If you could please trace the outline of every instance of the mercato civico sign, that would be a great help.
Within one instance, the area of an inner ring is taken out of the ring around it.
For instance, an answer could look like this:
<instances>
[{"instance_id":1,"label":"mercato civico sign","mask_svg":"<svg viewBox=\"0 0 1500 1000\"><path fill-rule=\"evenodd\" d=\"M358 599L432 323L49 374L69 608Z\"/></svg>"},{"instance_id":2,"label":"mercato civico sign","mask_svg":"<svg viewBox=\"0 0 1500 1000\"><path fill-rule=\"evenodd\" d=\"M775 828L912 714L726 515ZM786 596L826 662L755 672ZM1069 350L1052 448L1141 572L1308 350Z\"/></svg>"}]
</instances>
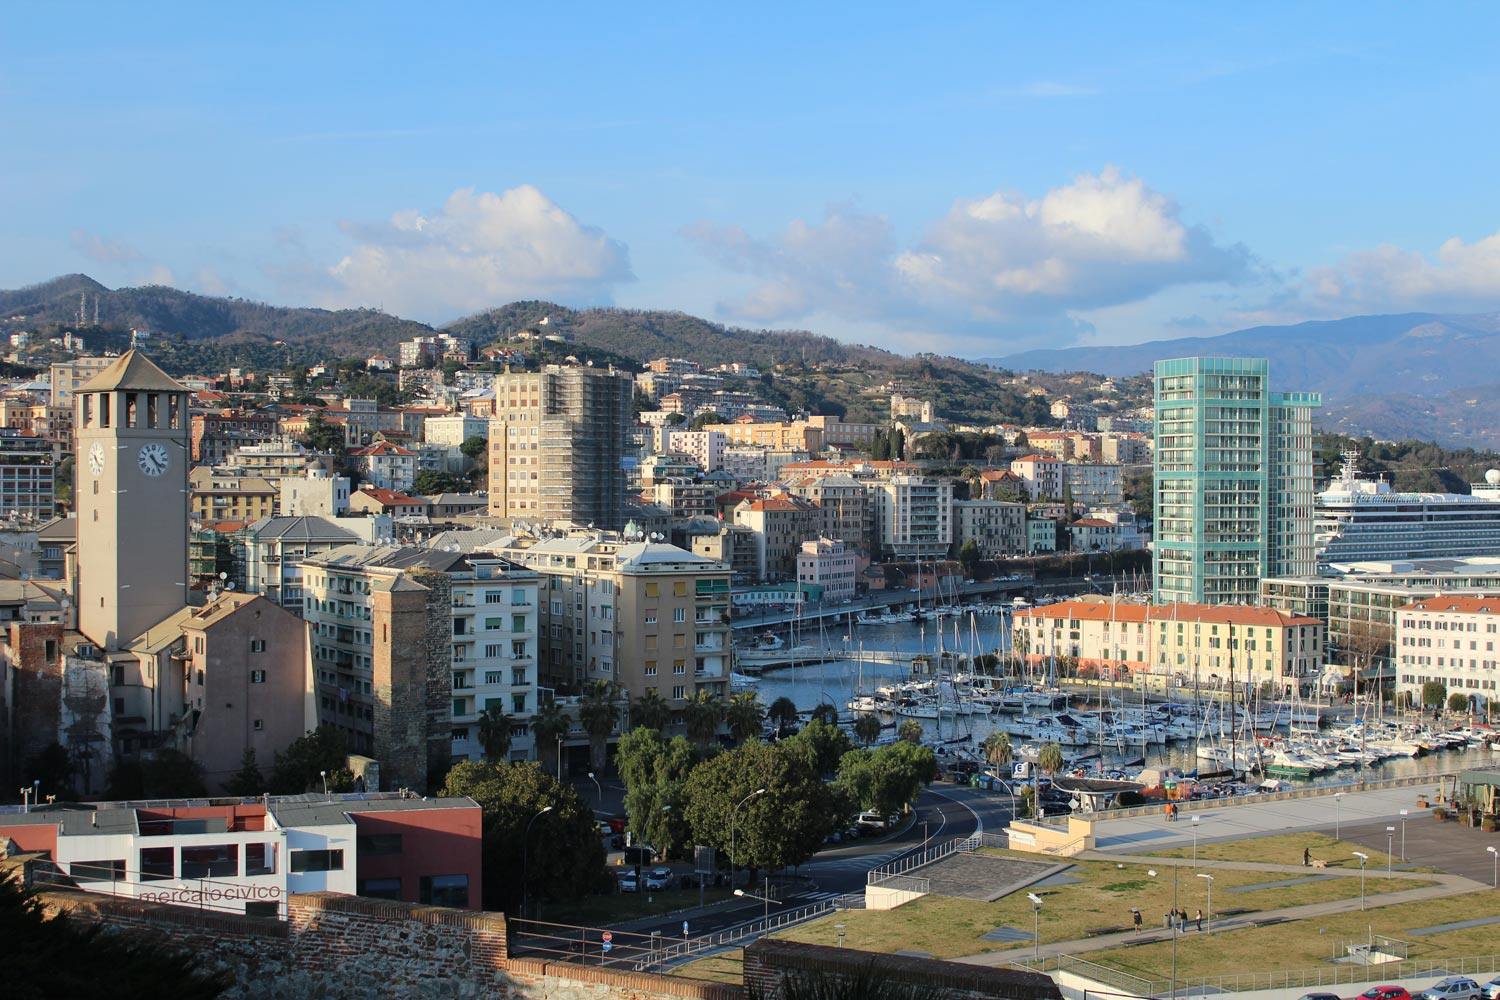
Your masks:
<instances>
[{"instance_id":1,"label":"mercato civico sign","mask_svg":"<svg viewBox=\"0 0 1500 1000\"><path fill-rule=\"evenodd\" d=\"M137 897L144 901L167 903L195 903L236 900L281 900L286 894L286 890L278 886L242 886L186 887L140 892Z\"/></svg>"}]
</instances>

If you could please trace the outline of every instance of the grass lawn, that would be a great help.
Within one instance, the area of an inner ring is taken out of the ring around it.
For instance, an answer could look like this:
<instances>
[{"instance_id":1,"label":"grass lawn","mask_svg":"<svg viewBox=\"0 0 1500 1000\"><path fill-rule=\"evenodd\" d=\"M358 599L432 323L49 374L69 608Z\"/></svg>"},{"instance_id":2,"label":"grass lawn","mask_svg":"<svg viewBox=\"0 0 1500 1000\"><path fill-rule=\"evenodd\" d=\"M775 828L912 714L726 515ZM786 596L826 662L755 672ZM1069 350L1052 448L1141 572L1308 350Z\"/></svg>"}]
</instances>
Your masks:
<instances>
[{"instance_id":1,"label":"grass lawn","mask_svg":"<svg viewBox=\"0 0 1500 1000\"><path fill-rule=\"evenodd\" d=\"M1248 973L1309 968L1325 965L1346 943L1367 940L1372 933L1409 941L1409 957L1417 959L1495 954L1500 938L1500 926L1492 924L1417 937L1406 934L1413 929L1500 915L1500 893L1488 890L1446 898L1340 914L1286 924L1236 930L1207 937L1191 932L1178 940L1177 963L1179 978L1224 975L1224 955L1234 955L1233 969ZM1171 944L1167 942L1088 953L1081 958L1150 979L1168 979L1171 969Z\"/></svg>"},{"instance_id":2,"label":"grass lawn","mask_svg":"<svg viewBox=\"0 0 1500 1000\"><path fill-rule=\"evenodd\" d=\"M1280 835L1214 843L1199 843L1197 850L1198 859L1237 862L1256 862L1301 865L1304 848L1310 850L1312 858L1327 860L1330 868L1358 870L1359 863L1352 853L1357 850L1369 854L1368 869L1372 872L1377 868L1383 870L1387 861L1386 852L1347 842L1316 832L1300 832ZM1190 858L1193 854L1192 847L1146 852L1155 857ZM1436 868L1416 867L1404 870L1435 874ZM1398 856L1390 859L1395 866L1401 864Z\"/></svg>"},{"instance_id":3,"label":"grass lawn","mask_svg":"<svg viewBox=\"0 0 1500 1000\"><path fill-rule=\"evenodd\" d=\"M547 903L537 907L537 918L546 921L577 924L585 926L602 926L647 916L663 914L698 906L699 890L689 889L636 893L623 893L590 896L576 902L562 903ZM727 887L709 887L704 890L704 902L709 904L730 898L731 890Z\"/></svg>"},{"instance_id":4,"label":"grass lawn","mask_svg":"<svg viewBox=\"0 0 1500 1000\"><path fill-rule=\"evenodd\" d=\"M735 949L718 955L701 959L670 970L670 974L695 979L728 983L738 985L743 982L743 949Z\"/></svg>"},{"instance_id":5,"label":"grass lawn","mask_svg":"<svg viewBox=\"0 0 1500 1000\"><path fill-rule=\"evenodd\" d=\"M994 903L929 895L892 911L850 911L790 929L781 935L789 939L837 945L835 923L847 924L846 946L887 953L902 949L925 951L942 958L1023 947L1022 943L983 941L980 936L1000 926L1011 926L1029 933L1033 927L1032 905L1023 891ZM1145 928L1159 928L1173 901L1173 879L1170 870L1159 871L1154 879L1147 874L1150 866L1143 863L1081 862L1067 872L1082 882L1036 890L1044 901L1040 926L1042 943L1083 939L1093 931L1128 929L1131 925L1131 907L1140 907ZM1359 896L1359 878L1336 879L1239 893L1225 893L1228 888L1279 881L1286 877L1272 872L1214 871L1215 912L1232 909L1256 911ZM1206 884L1190 867L1178 871L1177 902L1191 914L1206 904ZM1366 896L1428 884L1418 881L1388 880L1367 878Z\"/></svg>"}]
</instances>

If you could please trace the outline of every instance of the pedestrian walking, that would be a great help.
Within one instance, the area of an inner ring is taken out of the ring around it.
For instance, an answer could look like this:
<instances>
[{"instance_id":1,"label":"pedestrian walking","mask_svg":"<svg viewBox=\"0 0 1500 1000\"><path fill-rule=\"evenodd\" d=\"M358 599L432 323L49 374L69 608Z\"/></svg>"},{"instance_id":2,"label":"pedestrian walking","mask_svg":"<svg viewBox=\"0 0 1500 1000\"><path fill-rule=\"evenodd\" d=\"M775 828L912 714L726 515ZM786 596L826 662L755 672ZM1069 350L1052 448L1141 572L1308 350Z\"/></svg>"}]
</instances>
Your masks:
<instances>
[{"instance_id":1,"label":"pedestrian walking","mask_svg":"<svg viewBox=\"0 0 1500 1000\"><path fill-rule=\"evenodd\" d=\"M1132 913L1134 929L1135 933L1139 934L1142 930L1142 915L1138 908L1132 908Z\"/></svg>"},{"instance_id":2,"label":"pedestrian walking","mask_svg":"<svg viewBox=\"0 0 1500 1000\"><path fill-rule=\"evenodd\" d=\"M1203 927L1203 920L1204 918L1203 911L1200 907L1196 912L1196 930L1202 933Z\"/></svg>"},{"instance_id":3,"label":"pedestrian walking","mask_svg":"<svg viewBox=\"0 0 1500 1000\"><path fill-rule=\"evenodd\" d=\"M1177 910L1178 928L1179 932L1185 932L1187 920L1187 914L1185 910Z\"/></svg>"},{"instance_id":4,"label":"pedestrian walking","mask_svg":"<svg viewBox=\"0 0 1500 1000\"><path fill-rule=\"evenodd\" d=\"M1310 847L1305 847L1304 849L1302 861L1302 866L1306 867L1310 865L1311 861L1310 854Z\"/></svg>"}]
</instances>

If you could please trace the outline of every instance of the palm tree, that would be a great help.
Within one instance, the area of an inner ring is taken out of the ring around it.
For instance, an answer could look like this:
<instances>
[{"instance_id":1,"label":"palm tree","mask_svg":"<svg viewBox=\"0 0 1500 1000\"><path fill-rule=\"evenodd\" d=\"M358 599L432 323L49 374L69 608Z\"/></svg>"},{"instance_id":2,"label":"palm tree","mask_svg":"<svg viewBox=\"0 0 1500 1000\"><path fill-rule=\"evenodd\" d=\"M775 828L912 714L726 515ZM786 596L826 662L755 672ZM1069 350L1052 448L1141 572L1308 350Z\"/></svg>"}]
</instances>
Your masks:
<instances>
[{"instance_id":1,"label":"palm tree","mask_svg":"<svg viewBox=\"0 0 1500 1000\"><path fill-rule=\"evenodd\" d=\"M499 706L492 706L485 709L478 721L478 729L479 739L487 759L492 762L506 760L512 741L512 731L516 721L514 717L508 714Z\"/></svg>"},{"instance_id":2,"label":"palm tree","mask_svg":"<svg viewBox=\"0 0 1500 1000\"><path fill-rule=\"evenodd\" d=\"M732 696L725 710L725 718L730 734L737 745L760 734L765 720L765 711L756 694L752 692L743 692Z\"/></svg>"},{"instance_id":3,"label":"palm tree","mask_svg":"<svg viewBox=\"0 0 1500 1000\"><path fill-rule=\"evenodd\" d=\"M1064 767L1064 756L1060 746L1055 742L1050 742L1041 749L1038 756L1038 767L1050 775L1054 775Z\"/></svg>"},{"instance_id":4,"label":"palm tree","mask_svg":"<svg viewBox=\"0 0 1500 1000\"><path fill-rule=\"evenodd\" d=\"M665 729L671 717L670 707L655 688L649 688L635 700L630 710L630 720L632 728L650 728L660 731Z\"/></svg>"},{"instance_id":5,"label":"palm tree","mask_svg":"<svg viewBox=\"0 0 1500 1000\"><path fill-rule=\"evenodd\" d=\"M579 718L590 738L590 752L592 765L597 769L602 767L606 755L608 738L617 728L619 715L618 688L613 682L600 680L590 685L580 703Z\"/></svg>"},{"instance_id":6,"label":"palm tree","mask_svg":"<svg viewBox=\"0 0 1500 1000\"><path fill-rule=\"evenodd\" d=\"M925 730L919 721L912 719L906 719L898 725L897 734L899 739L913 743L920 743Z\"/></svg>"},{"instance_id":7,"label":"palm tree","mask_svg":"<svg viewBox=\"0 0 1500 1000\"><path fill-rule=\"evenodd\" d=\"M997 771L1010 763L1012 755L1012 745L1009 735L1003 731L995 730L984 740L983 749L987 760Z\"/></svg>"},{"instance_id":8,"label":"palm tree","mask_svg":"<svg viewBox=\"0 0 1500 1000\"><path fill-rule=\"evenodd\" d=\"M709 690L699 690L694 697L687 700L684 706L683 713L688 737L702 748L706 748L717 732L723 713L722 702Z\"/></svg>"},{"instance_id":9,"label":"palm tree","mask_svg":"<svg viewBox=\"0 0 1500 1000\"><path fill-rule=\"evenodd\" d=\"M536 741L539 758L551 757L553 767L560 771L561 739L571 730L571 720L554 698L549 700L540 706L529 724Z\"/></svg>"},{"instance_id":10,"label":"palm tree","mask_svg":"<svg viewBox=\"0 0 1500 1000\"><path fill-rule=\"evenodd\" d=\"M872 713L866 713L858 716L854 721L853 730L856 737L862 743L867 745L879 738L882 726L878 717Z\"/></svg>"},{"instance_id":11,"label":"palm tree","mask_svg":"<svg viewBox=\"0 0 1500 1000\"><path fill-rule=\"evenodd\" d=\"M822 702L817 705L812 712L811 718L822 721L829 725L836 725L838 721L838 711L835 705L830 702Z\"/></svg>"},{"instance_id":12,"label":"palm tree","mask_svg":"<svg viewBox=\"0 0 1500 1000\"><path fill-rule=\"evenodd\" d=\"M795 702L787 696L780 696L772 702L767 712L768 718L777 726L777 737L780 738L785 727L794 724L798 717L798 711Z\"/></svg>"}]
</instances>

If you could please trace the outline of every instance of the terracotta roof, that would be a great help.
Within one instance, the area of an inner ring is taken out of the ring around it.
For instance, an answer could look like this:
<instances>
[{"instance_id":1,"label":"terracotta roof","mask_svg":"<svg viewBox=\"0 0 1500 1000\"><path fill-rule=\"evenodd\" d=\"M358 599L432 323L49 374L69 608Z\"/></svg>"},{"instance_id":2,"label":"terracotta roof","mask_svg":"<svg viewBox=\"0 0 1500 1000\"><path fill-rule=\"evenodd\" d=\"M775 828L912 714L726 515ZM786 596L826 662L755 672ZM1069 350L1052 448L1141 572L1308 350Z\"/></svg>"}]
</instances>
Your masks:
<instances>
[{"instance_id":1,"label":"terracotta roof","mask_svg":"<svg viewBox=\"0 0 1500 1000\"><path fill-rule=\"evenodd\" d=\"M83 392L126 390L160 391L186 393L188 389L170 377L145 355L137 350L130 350L96 375L76 391Z\"/></svg>"},{"instance_id":2,"label":"terracotta roof","mask_svg":"<svg viewBox=\"0 0 1500 1000\"><path fill-rule=\"evenodd\" d=\"M1325 624L1319 619L1290 614L1269 607L1224 605L1216 606L1184 603L1158 606L1123 603L1113 604L1107 600L1079 600L1014 612L1014 618L1072 619L1087 621L1119 621L1126 622L1171 621L1278 627Z\"/></svg>"},{"instance_id":3,"label":"terracotta roof","mask_svg":"<svg viewBox=\"0 0 1500 1000\"><path fill-rule=\"evenodd\" d=\"M371 486L365 486L356 492L369 496L384 506L407 505L427 506L431 503L424 498L407 495L391 489Z\"/></svg>"},{"instance_id":4,"label":"terracotta roof","mask_svg":"<svg viewBox=\"0 0 1500 1000\"><path fill-rule=\"evenodd\" d=\"M780 495L743 503L740 508L751 511L809 511L819 509L815 502L799 498L795 498L784 495Z\"/></svg>"},{"instance_id":5,"label":"terracotta roof","mask_svg":"<svg viewBox=\"0 0 1500 1000\"><path fill-rule=\"evenodd\" d=\"M1082 518L1072 523L1071 527L1116 527L1115 523L1099 518Z\"/></svg>"},{"instance_id":6,"label":"terracotta roof","mask_svg":"<svg viewBox=\"0 0 1500 1000\"><path fill-rule=\"evenodd\" d=\"M388 441L378 441L368 446L350 451L349 455L353 457L375 457L383 455L402 456L411 457L414 453Z\"/></svg>"},{"instance_id":7,"label":"terracotta roof","mask_svg":"<svg viewBox=\"0 0 1500 1000\"><path fill-rule=\"evenodd\" d=\"M1038 454L1031 454L1013 460L1013 463L1018 462L1043 462L1056 463L1061 461L1054 456Z\"/></svg>"},{"instance_id":8,"label":"terracotta roof","mask_svg":"<svg viewBox=\"0 0 1500 1000\"><path fill-rule=\"evenodd\" d=\"M1500 614L1500 595L1445 596L1441 595L1403 606L1398 610L1437 613L1477 613Z\"/></svg>"}]
</instances>

